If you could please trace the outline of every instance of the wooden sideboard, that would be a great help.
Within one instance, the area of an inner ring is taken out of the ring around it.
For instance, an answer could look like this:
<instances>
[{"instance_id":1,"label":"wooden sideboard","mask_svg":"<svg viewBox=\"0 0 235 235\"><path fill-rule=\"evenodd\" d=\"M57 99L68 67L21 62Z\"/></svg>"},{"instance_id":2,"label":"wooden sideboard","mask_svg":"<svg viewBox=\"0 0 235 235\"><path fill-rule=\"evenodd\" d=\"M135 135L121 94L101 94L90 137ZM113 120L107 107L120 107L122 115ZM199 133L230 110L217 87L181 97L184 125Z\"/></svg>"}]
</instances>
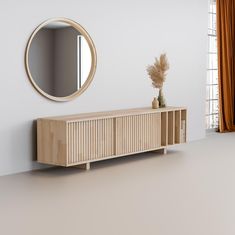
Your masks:
<instances>
[{"instance_id":1,"label":"wooden sideboard","mask_svg":"<svg viewBox=\"0 0 235 235\"><path fill-rule=\"evenodd\" d=\"M119 157L153 150L163 149L165 154L168 146L186 142L186 134L187 112L186 108L180 107L167 107L158 109L144 108L122 110L94 113L89 113L74 115L53 117L41 118L37 120L37 161L41 163L64 166L66 167L70 166L79 165L83 166L87 169L90 169L90 162Z\"/></svg>"}]
</instances>

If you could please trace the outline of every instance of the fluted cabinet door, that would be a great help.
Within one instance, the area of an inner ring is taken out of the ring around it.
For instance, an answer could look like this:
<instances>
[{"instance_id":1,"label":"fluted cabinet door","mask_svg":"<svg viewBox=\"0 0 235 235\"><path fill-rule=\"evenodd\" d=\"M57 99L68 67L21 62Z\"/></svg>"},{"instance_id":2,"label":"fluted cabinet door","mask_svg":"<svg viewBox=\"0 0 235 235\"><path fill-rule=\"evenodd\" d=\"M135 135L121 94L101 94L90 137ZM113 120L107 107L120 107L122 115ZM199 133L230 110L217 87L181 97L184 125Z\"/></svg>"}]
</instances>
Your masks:
<instances>
[{"instance_id":1,"label":"fluted cabinet door","mask_svg":"<svg viewBox=\"0 0 235 235\"><path fill-rule=\"evenodd\" d=\"M113 117L108 119L88 120L87 121L71 122L67 124L67 164L74 164L80 162L84 162L103 158L114 155L114 130Z\"/></svg>"},{"instance_id":2,"label":"fluted cabinet door","mask_svg":"<svg viewBox=\"0 0 235 235\"><path fill-rule=\"evenodd\" d=\"M140 152L151 149L158 149L161 145L161 113L150 113L152 114L133 115L121 117L116 118L116 142L115 151L116 155L122 155L130 153Z\"/></svg>"}]
</instances>

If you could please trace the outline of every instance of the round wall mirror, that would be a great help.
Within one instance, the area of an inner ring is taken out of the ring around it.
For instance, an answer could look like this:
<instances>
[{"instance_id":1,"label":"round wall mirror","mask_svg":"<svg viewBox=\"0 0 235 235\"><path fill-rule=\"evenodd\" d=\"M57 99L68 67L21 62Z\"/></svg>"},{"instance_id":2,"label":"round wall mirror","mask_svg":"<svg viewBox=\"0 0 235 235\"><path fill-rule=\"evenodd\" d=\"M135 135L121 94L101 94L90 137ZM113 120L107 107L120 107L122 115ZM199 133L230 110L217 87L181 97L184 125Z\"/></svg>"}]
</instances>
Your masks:
<instances>
[{"instance_id":1,"label":"round wall mirror","mask_svg":"<svg viewBox=\"0 0 235 235\"><path fill-rule=\"evenodd\" d=\"M67 101L76 97L86 90L93 78L96 68L96 52L94 44L90 36L82 26L72 20L64 18L54 18L46 21L37 27L31 36L27 44L25 58L26 70L30 81L37 91L46 97L55 101Z\"/></svg>"}]
</instances>

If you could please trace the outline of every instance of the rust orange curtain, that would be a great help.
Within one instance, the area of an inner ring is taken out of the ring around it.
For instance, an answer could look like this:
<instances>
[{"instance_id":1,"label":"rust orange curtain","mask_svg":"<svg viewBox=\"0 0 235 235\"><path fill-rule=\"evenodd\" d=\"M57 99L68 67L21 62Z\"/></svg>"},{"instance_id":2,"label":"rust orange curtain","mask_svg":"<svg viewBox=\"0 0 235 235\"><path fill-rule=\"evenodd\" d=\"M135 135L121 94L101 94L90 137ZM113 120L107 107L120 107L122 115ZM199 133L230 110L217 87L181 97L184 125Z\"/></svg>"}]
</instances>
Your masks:
<instances>
[{"instance_id":1,"label":"rust orange curtain","mask_svg":"<svg viewBox=\"0 0 235 235\"><path fill-rule=\"evenodd\" d=\"M217 10L217 32L218 54L218 71L219 75L218 79L219 85L219 132L235 131L235 89L234 91L235 85L235 26L235 0L216 0Z\"/></svg>"}]
</instances>

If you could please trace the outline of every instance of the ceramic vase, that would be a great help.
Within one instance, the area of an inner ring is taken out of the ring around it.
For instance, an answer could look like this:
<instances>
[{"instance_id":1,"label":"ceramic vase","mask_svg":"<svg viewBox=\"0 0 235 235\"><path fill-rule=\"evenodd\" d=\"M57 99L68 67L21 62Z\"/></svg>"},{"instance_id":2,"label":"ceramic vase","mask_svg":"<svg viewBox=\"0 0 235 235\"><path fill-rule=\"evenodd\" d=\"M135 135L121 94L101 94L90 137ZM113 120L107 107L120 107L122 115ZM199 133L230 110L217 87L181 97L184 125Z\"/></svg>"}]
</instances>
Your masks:
<instances>
[{"instance_id":1,"label":"ceramic vase","mask_svg":"<svg viewBox=\"0 0 235 235\"><path fill-rule=\"evenodd\" d=\"M152 109L156 109L159 108L159 102L157 98L158 97L154 97L153 101L152 102Z\"/></svg>"},{"instance_id":2,"label":"ceramic vase","mask_svg":"<svg viewBox=\"0 0 235 235\"><path fill-rule=\"evenodd\" d=\"M159 107L162 107L160 108L165 107L166 107L166 103L165 98L161 87L159 90L158 102L159 100Z\"/></svg>"}]
</instances>

